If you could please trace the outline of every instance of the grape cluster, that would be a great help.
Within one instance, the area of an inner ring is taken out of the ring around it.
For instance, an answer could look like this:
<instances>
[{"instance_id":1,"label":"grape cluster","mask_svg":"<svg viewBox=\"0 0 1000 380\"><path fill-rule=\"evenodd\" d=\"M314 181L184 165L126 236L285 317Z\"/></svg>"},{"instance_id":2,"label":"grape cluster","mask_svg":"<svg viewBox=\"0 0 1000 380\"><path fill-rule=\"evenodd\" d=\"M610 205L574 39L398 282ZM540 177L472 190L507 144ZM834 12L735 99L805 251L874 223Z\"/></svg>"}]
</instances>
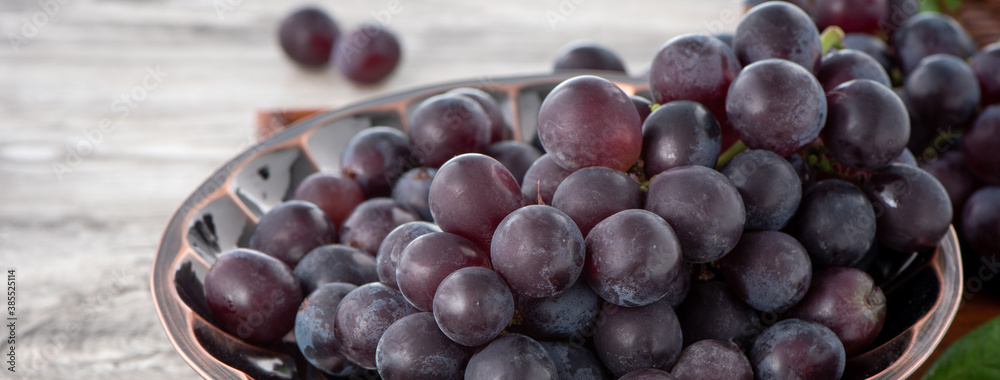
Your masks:
<instances>
[{"instance_id":1,"label":"grape cluster","mask_svg":"<svg viewBox=\"0 0 1000 380\"><path fill-rule=\"evenodd\" d=\"M847 359L868 350L886 321L887 299L872 274L874 257L925 254L937 247L957 211L971 243L984 254L1000 255L1000 161L989 150L1000 144L1000 84L1000 44L984 48L966 65L965 33L952 21L939 13L916 16L894 33L892 55L879 37L819 31L817 26L840 25L852 32L875 32L887 9L885 1L827 0L808 10L786 2L763 2L748 11L730 41L691 33L670 39L654 57L649 72L651 100L626 92L594 71L567 79L546 95L538 113L538 147L515 140L493 96L479 89L461 88L427 98L409 112L407 131L377 126L357 133L343 150L340 171L316 173L301 181L288 201L263 214L245 247L223 254L205 276L205 297L219 327L250 343L267 343L292 334L308 363L331 376L353 376L372 369L385 379L720 379L841 378ZM610 49L579 41L561 50L555 70L625 71ZM962 140L950 151L931 157L944 138ZM842 14L845 4L862 8L861 18Z\"/></svg>"}]
</instances>

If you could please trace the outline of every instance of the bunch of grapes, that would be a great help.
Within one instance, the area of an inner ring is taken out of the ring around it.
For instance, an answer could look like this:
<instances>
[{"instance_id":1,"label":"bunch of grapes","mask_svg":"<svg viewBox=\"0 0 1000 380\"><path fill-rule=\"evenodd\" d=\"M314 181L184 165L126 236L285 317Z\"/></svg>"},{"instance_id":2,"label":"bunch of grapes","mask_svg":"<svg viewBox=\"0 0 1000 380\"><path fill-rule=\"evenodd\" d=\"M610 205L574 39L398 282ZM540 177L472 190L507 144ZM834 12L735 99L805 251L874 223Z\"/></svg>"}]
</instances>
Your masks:
<instances>
[{"instance_id":1,"label":"bunch of grapes","mask_svg":"<svg viewBox=\"0 0 1000 380\"><path fill-rule=\"evenodd\" d=\"M878 285L878 258L934 251L958 209L969 240L983 254L999 254L1000 162L988 151L1000 143L1000 44L983 48L968 65L968 37L955 22L940 14L916 15L893 33L891 52L879 37L818 31L817 23L863 32L878 31L886 1L864 2L874 16L846 20L828 0L808 10L786 2L767 2L750 8L729 40L691 33L670 39L654 56L648 73L651 99L639 97L596 75L578 75L561 83L546 96L538 112L538 146L517 141L491 94L466 87L429 97L409 113L407 131L375 126L354 135L341 155L339 172L316 172L299 183L291 198L262 215L246 246L223 254L205 276L205 297L218 326L249 343L267 343L291 333L307 362L331 376L354 376L373 369L384 379L716 379L841 378L847 359L871 348L886 321L886 297ZM607 49L584 42L561 51L556 70L625 70L619 59ZM939 152L943 139L961 140L955 151Z\"/></svg>"}]
</instances>

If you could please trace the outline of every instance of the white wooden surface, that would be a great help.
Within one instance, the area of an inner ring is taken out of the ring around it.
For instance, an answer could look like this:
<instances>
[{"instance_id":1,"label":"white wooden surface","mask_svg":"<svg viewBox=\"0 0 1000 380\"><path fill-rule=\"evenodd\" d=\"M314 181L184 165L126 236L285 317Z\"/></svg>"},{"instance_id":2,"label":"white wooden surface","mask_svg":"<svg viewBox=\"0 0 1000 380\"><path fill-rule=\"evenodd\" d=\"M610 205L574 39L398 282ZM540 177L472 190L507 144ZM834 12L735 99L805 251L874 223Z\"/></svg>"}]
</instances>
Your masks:
<instances>
[{"instance_id":1,"label":"white wooden surface","mask_svg":"<svg viewBox=\"0 0 1000 380\"><path fill-rule=\"evenodd\" d=\"M442 81L548 72L556 50L573 39L590 39L613 48L624 58L631 73L638 72L666 40L681 33L733 30L743 3L739 0L670 1L526 0L489 2L430 1L404 2L387 23L401 38L405 56L396 73L379 86L362 88L350 85L332 70L306 73L285 60L276 43L275 31L280 19L301 1L216 0L3 0L0 4L0 184L0 270L17 270L16 373L8 372L4 363L1 378L60 379L171 379L197 376L173 349L160 326L150 297L149 272L161 231L179 203L216 168L253 142L255 110L286 107L332 107L389 92ZM313 1L331 12L345 30L388 8L388 0ZM5 355L10 350L5 338L0 347Z\"/></svg>"}]
</instances>

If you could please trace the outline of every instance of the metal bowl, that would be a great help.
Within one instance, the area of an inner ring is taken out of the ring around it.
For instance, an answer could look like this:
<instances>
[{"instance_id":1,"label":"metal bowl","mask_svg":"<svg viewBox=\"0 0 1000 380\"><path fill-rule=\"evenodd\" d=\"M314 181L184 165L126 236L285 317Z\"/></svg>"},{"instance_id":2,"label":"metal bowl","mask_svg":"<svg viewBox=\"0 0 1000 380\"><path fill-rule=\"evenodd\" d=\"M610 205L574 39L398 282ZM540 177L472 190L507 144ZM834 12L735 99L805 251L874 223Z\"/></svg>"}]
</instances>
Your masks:
<instances>
[{"instance_id":1,"label":"metal bowl","mask_svg":"<svg viewBox=\"0 0 1000 380\"><path fill-rule=\"evenodd\" d=\"M202 287L205 274L220 254L236 247L245 247L250 234L261 215L287 198L304 176L323 169L336 170L339 166L339 154L350 137L359 130L378 125L406 129L406 113L426 98L459 87L475 87L487 91L497 99L517 138L534 135L539 107L546 94L573 74L562 74L459 82L432 86L382 97L314 116L272 137L232 159L197 188L172 217L161 240L152 272L152 292L157 311L169 339L186 361L203 377L213 379L308 379L325 377L308 365L299 353L290 334L283 341L264 345L249 345L216 327L205 302ZM954 317L960 303L962 277L959 248L955 233L951 229L934 252L889 255L889 261L877 263L883 275L875 275L886 294L888 305L887 320L882 332L869 351L848 360L844 379L900 379L912 374L928 357L941 340ZM608 78L630 94L649 94L645 81L610 74Z\"/></svg>"}]
</instances>

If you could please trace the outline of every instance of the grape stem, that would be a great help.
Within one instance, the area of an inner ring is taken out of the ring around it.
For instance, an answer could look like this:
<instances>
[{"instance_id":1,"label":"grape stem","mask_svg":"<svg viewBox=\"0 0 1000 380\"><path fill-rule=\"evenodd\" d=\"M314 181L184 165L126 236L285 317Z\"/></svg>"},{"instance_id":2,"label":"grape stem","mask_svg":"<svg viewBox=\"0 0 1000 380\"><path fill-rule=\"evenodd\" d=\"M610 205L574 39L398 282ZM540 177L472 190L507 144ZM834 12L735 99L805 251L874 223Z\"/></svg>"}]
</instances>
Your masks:
<instances>
[{"instance_id":1,"label":"grape stem","mask_svg":"<svg viewBox=\"0 0 1000 380\"><path fill-rule=\"evenodd\" d=\"M724 152L720 155L715 166L716 170L720 170L734 157L738 154L745 150L746 150L747 146L742 140L738 140L733 144Z\"/></svg>"},{"instance_id":2,"label":"grape stem","mask_svg":"<svg viewBox=\"0 0 1000 380\"><path fill-rule=\"evenodd\" d=\"M845 32L839 27L835 25L827 27L822 33L821 36L822 55L827 54L830 49L833 48L843 49L843 40L845 36Z\"/></svg>"}]
</instances>

